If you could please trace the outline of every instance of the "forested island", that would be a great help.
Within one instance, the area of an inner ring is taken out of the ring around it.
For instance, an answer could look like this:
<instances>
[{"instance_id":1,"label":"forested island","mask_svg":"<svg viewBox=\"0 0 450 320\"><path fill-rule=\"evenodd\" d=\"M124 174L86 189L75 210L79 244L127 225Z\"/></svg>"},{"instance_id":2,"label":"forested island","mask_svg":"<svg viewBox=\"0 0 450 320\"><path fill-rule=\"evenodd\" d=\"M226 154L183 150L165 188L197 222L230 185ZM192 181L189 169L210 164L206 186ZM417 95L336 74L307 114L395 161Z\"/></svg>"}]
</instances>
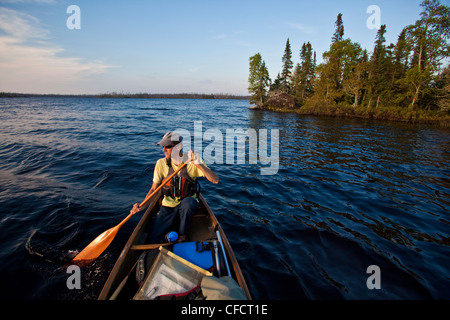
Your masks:
<instances>
[{"instance_id":1,"label":"forested island","mask_svg":"<svg viewBox=\"0 0 450 320\"><path fill-rule=\"evenodd\" d=\"M344 37L343 15L338 13L329 50L323 53L323 63L316 65L316 54L310 42L303 43L299 55L300 61L294 68L291 46L288 37L282 60L282 69L274 81L271 80L265 63L260 52L249 58L249 84L250 102L258 108L280 111L296 112L301 114L339 116L348 116L414 122L438 122L446 127L450 127L450 58L448 41L450 37L450 7L441 4L438 0L424 0L421 5L423 10L415 24L407 26L400 33L396 44L387 45L384 37L387 27L383 24L378 30L371 53L362 48L360 44Z\"/></svg>"}]
</instances>

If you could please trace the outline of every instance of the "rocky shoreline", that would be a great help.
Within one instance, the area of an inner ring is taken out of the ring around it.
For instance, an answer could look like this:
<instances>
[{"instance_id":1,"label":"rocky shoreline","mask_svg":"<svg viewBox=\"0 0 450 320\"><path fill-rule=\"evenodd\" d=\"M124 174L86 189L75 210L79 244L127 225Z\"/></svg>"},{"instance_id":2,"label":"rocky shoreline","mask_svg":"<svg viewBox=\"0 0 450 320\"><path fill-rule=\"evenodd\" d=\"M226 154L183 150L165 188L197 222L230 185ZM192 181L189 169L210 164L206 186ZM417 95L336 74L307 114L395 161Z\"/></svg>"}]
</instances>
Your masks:
<instances>
[{"instance_id":1,"label":"rocky shoreline","mask_svg":"<svg viewBox=\"0 0 450 320\"><path fill-rule=\"evenodd\" d=\"M361 106L355 107L348 105L335 105L331 106L326 104L320 105L305 105L299 108L294 104L284 95L270 97L263 106L259 106L253 105L248 108L252 110L265 110L273 112L293 113L301 115L337 117L381 120L416 124L430 124L445 128L450 128L450 115L439 111L415 110L405 110L405 108L395 107L385 108L387 107L369 108Z\"/></svg>"}]
</instances>

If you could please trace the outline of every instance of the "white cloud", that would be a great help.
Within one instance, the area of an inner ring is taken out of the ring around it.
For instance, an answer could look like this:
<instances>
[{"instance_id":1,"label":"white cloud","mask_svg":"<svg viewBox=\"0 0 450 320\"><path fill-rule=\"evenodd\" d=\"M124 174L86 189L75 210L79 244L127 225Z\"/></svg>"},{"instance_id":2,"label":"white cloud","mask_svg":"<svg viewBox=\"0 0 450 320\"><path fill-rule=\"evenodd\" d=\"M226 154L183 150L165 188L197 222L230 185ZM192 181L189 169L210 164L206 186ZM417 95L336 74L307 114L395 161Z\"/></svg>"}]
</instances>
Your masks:
<instances>
[{"instance_id":1,"label":"white cloud","mask_svg":"<svg viewBox=\"0 0 450 320\"><path fill-rule=\"evenodd\" d=\"M38 19L30 15L10 9L0 7L0 91L42 93L80 93L81 88L87 88L90 76L106 72L111 66L98 61L87 62L80 58L74 57L64 57L58 56L65 50L50 41L50 32L42 27Z\"/></svg>"},{"instance_id":2,"label":"white cloud","mask_svg":"<svg viewBox=\"0 0 450 320\"><path fill-rule=\"evenodd\" d=\"M21 41L32 39L47 39L49 33L47 30L40 28L38 19L30 15L23 13L10 9L0 7L0 30L6 34L16 38Z\"/></svg>"}]
</instances>

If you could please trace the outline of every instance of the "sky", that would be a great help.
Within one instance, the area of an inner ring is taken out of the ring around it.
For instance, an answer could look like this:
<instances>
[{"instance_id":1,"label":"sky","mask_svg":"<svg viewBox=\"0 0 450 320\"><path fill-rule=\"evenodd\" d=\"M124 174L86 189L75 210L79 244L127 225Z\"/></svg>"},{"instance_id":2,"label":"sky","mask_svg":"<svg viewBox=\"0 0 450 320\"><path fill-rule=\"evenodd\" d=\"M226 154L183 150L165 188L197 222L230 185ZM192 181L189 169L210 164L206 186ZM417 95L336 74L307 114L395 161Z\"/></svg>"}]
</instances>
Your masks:
<instances>
[{"instance_id":1,"label":"sky","mask_svg":"<svg viewBox=\"0 0 450 320\"><path fill-rule=\"evenodd\" d=\"M374 13L366 11L370 5L377 5L380 10L380 22L387 25L386 44L395 43L402 29L419 19L422 0L295 0L249 0L205 1L189 0L179 1L133 0L95 1L57 0L0 0L0 92L76 94L93 94L114 92L133 93L217 93L247 95L249 62L249 56L260 53L268 68L271 78L275 79L282 66L281 60L288 37L290 41L294 64L300 62L299 53L303 43L310 42L317 55L318 63L322 62L322 54L329 49L337 15L343 13L344 37L360 44L362 48L372 52L377 30L367 28L367 21ZM66 12L71 4L80 8L80 29L69 29L66 21L73 22L73 11ZM441 3L448 5L448 0L441 0Z\"/></svg>"}]
</instances>

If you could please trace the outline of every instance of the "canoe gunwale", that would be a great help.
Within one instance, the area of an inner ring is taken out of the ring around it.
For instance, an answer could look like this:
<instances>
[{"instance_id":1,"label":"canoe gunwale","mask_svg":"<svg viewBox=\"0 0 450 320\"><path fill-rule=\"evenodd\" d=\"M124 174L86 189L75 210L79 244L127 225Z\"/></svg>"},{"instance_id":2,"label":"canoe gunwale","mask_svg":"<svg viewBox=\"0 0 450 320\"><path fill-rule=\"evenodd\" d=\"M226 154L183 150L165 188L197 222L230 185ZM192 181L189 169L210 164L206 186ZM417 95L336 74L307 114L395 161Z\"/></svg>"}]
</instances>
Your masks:
<instances>
[{"instance_id":1,"label":"canoe gunwale","mask_svg":"<svg viewBox=\"0 0 450 320\"><path fill-rule=\"evenodd\" d=\"M112 270L98 298L100 300L105 300L109 299L120 283L133 267L138 259L139 250L133 250L132 248L142 234L142 231L151 218L151 214L157 209L161 195L160 193L153 198L144 214L136 226L133 232L125 245ZM234 278L243 290L247 298L250 300L251 296L236 258L229 242L222 228L215 215L204 198L202 194L200 194L199 199L212 223L213 229L219 231L228 260L230 268L234 274Z\"/></svg>"},{"instance_id":2,"label":"canoe gunwale","mask_svg":"<svg viewBox=\"0 0 450 320\"><path fill-rule=\"evenodd\" d=\"M150 217L149 216L158 203L160 198L160 192L158 195L153 198L144 214L136 226L133 232L122 250L120 255L117 260L98 298L100 300L107 300L111 296L113 287L117 287L118 283L114 285L119 279L118 279L123 272L122 270L131 268L133 264L129 262L127 264L127 258L129 258L129 255L132 250L130 250L135 241L137 237L140 233L144 224L145 224Z\"/></svg>"}]
</instances>

